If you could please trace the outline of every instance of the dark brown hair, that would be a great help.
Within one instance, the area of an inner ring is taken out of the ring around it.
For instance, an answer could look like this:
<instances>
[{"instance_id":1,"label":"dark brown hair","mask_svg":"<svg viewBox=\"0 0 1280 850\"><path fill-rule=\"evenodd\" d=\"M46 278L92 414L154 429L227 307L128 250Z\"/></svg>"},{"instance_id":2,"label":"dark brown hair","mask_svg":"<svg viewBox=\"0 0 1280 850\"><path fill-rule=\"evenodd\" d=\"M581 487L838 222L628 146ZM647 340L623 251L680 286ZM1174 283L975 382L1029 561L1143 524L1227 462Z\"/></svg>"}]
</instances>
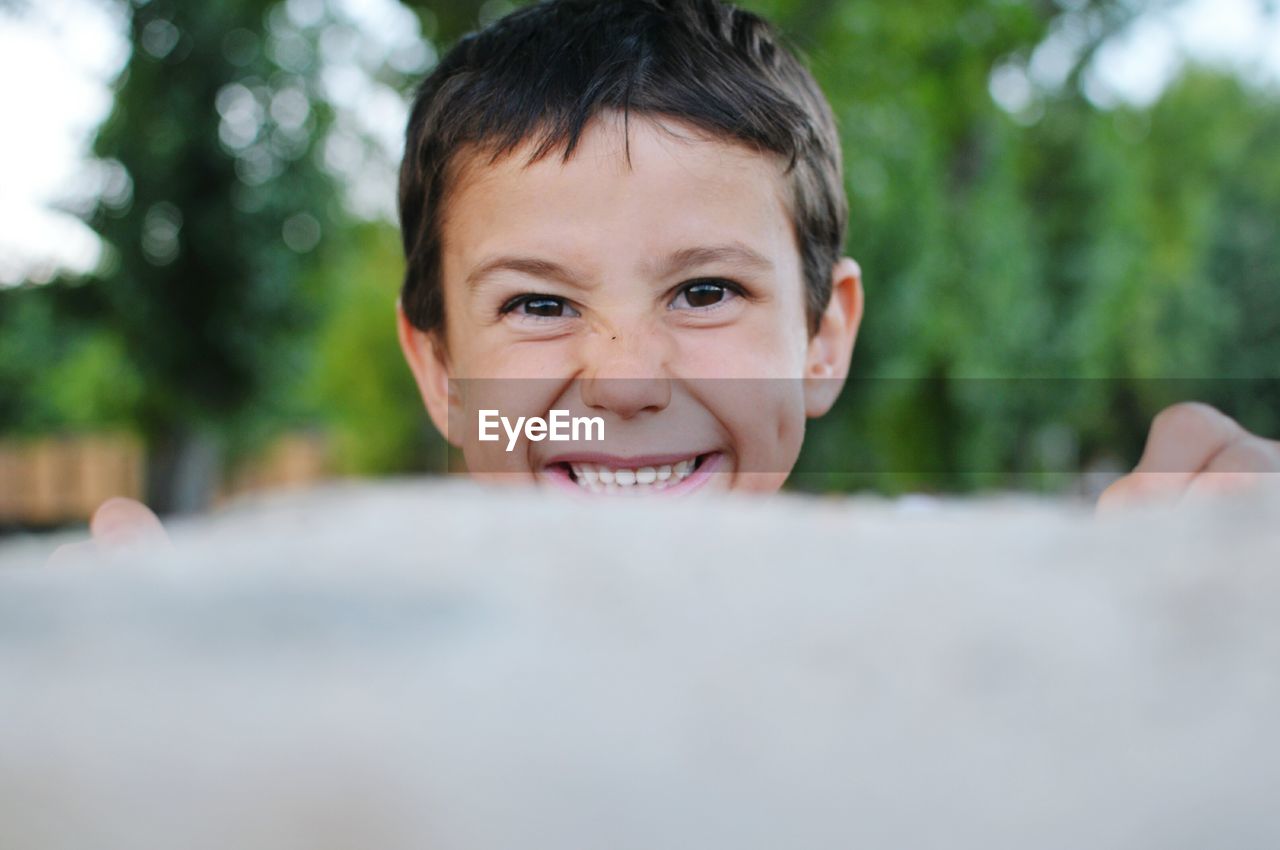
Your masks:
<instances>
[{"instance_id":1,"label":"dark brown hair","mask_svg":"<svg viewBox=\"0 0 1280 850\"><path fill-rule=\"evenodd\" d=\"M442 331L444 314L441 275L441 223L450 163L463 151L484 151L495 161L528 142L534 142L533 162L557 150L568 161L589 122L604 111L672 118L703 131L784 158L792 191L792 213L807 291L806 308L813 333L831 296L831 269L842 252L848 209L843 187L840 146L832 110L811 75L765 20L717 0L548 0L513 13L455 45L419 87L411 112L399 189L401 230L407 264L401 302L412 325L424 331Z\"/></svg>"}]
</instances>

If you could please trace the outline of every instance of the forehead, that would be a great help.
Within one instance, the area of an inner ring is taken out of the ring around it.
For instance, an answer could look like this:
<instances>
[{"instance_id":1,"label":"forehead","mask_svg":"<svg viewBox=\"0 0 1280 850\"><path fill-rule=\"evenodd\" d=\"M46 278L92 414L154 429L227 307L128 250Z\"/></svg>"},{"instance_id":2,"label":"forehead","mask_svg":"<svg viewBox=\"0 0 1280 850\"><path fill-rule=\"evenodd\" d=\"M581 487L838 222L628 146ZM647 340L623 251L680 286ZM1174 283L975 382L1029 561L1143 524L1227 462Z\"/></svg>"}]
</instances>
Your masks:
<instances>
[{"instance_id":1,"label":"forehead","mask_svg":"<svg viewBox=\"0 0 1280 850\"><path fill-rule=\"evenodd\" d=\"M534 141L495 161L477 152L461 158L453 171L443 224L445 279L489 255L519 249L557 253L563 259L576 259L598 272L602 265L618 264L697 243L744 242L784 266L798 257L792 224L788 183L781 158L706 134L680 122L633 116L606 115L589 124L573 154L566 161L559 149L531 163Z\"/></svg>"}]
</instances>

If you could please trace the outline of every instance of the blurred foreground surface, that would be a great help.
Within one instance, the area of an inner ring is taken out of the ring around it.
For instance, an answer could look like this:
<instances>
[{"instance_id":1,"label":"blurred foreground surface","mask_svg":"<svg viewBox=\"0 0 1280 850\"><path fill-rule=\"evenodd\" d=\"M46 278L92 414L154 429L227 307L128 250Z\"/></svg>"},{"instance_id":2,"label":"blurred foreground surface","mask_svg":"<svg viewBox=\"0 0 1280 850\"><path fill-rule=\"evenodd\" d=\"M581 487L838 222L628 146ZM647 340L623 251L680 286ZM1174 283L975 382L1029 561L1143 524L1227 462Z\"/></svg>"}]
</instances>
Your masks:
<instances>
[{"instance_id":1,"label":"blurred foreground surface","mask_svg":"<svg viewBox=\"0 0 1280 850\"><path fill-rule=\"evenodd\" d=\"M1272 529L1280 498L1097 520L1081 509L1031 500L940 504L789 498L751 502L587 505L527 494L415 483L328 491L250 503L174 528L177 555L58 570L42 568L44 549L0 547L0 846L25 850L147 848L761 848L1273 848L1280 845L1279 778L1280 536Z\"/></svg>"}]
</instances>

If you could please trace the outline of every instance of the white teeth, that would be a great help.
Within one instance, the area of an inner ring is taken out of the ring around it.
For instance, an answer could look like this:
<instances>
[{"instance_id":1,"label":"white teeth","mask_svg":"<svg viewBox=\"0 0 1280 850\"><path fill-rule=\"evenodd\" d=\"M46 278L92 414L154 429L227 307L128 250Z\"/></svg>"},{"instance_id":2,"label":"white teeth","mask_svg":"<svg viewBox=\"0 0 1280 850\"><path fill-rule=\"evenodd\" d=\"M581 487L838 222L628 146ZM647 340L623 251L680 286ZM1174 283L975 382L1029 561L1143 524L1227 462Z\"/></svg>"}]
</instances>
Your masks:
<instances>
[{"instance_id":1,"label":"white teeth","mask_svg":"<svg viewBox=\"0 0 1280 850\"><path fill-rule=\"evenodd\" d=\"M693 474L696 458L691 458L672 465L648 466L637 468L612 468L584 462L571 462L567 464L571 470L573 478L581 488L593 493L612 494L628 492L659 491L678 484Z\"/></svg>"}]
</instances>

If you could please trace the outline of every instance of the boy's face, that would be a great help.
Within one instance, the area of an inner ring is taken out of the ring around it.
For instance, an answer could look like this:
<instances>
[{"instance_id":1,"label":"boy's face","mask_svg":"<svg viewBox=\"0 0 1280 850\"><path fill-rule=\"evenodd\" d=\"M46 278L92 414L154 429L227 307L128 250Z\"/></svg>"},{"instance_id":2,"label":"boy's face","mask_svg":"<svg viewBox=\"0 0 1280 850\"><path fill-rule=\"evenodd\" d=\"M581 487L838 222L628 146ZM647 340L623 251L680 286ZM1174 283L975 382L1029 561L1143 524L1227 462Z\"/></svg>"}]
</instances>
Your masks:
<instances>
[{"instance_id":1,"label":"boy's face","mask_svg":"<svg viewBox=\"0 0 1280 850\"><path fill-rule=\"evenodd\" d=\"M471 472L479 477L542 483L577 492L623 495L725 489L773 490L781 486L800 451L806 417L823 414L833 402L845 375L862 309L857 264L843 260L833 271L834 295L817 334L810 336L803 277L782 165L777 158L705 136L683 125L631 116L628 133L619 117L594 121L567 163L556 153L530 165L528 147L489 165L487 157L470 157L456 166L442 226L445 329L442 339L417 331L399 314L401 342L434 422L463 453ZM604 441L554 442L520 438L510 452L506 431L493 443L479 440L481 409L497 410L513 424L520 416L549 418L552 409L604 420Z\"/></svg>"}]
</instances>

